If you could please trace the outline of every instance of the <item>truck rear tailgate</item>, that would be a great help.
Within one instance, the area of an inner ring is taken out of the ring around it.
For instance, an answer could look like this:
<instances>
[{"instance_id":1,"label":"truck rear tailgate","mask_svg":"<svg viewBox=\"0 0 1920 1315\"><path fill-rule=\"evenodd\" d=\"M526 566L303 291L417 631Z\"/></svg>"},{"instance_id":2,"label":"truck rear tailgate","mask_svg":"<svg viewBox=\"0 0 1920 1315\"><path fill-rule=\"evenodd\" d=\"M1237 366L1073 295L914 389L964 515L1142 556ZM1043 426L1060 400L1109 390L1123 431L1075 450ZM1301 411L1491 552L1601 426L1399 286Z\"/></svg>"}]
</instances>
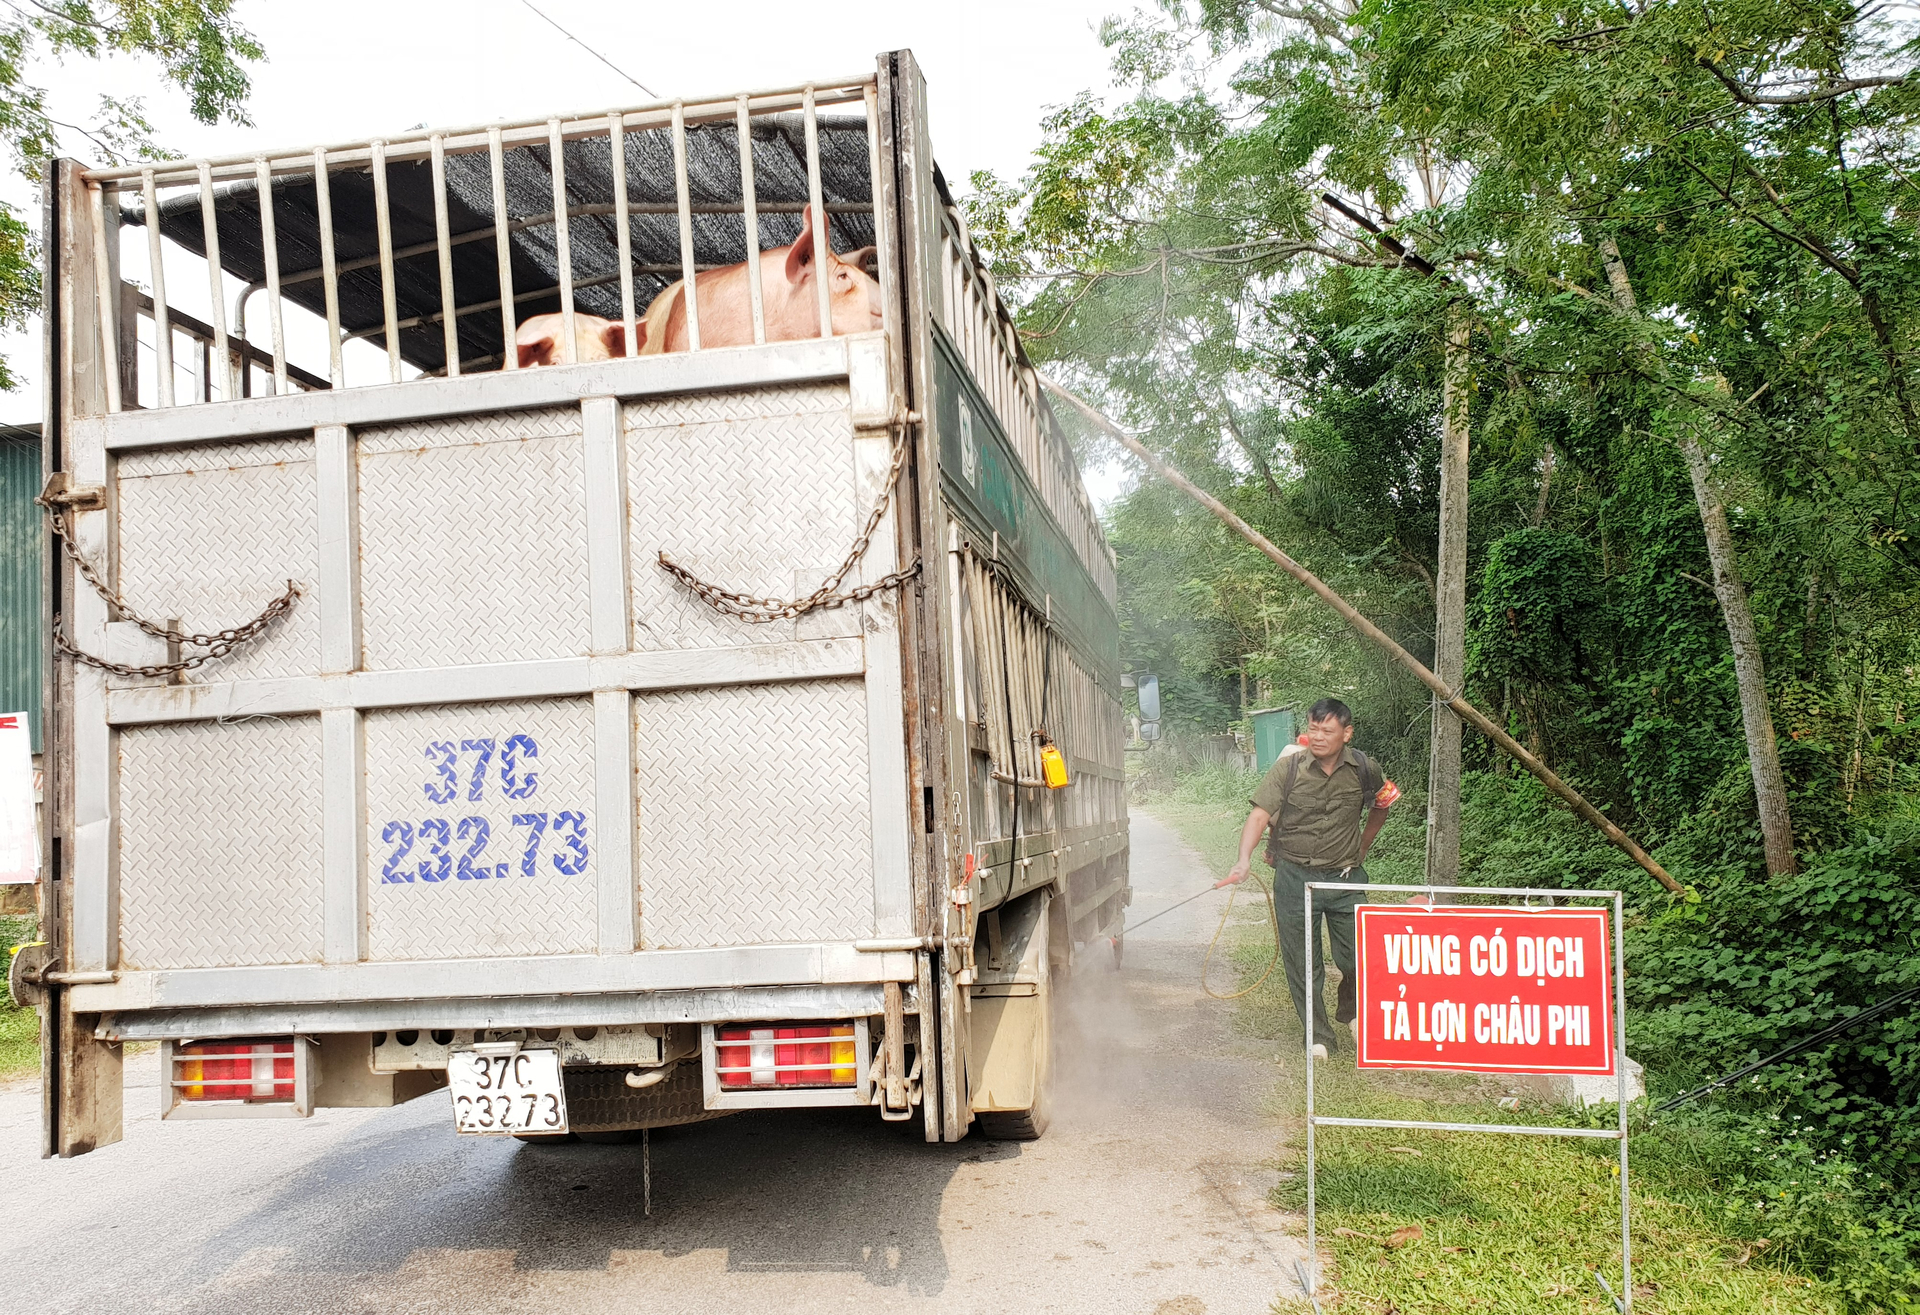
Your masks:
<instances>
[{"instance_id":1,"label":"truck rear tailgate","mask_svg":"<svg viewBox=\"0 0 1920 1315\"><path fill-rule=\"evenodd\" d=\"M116 435L110 503L123 598L136 611L205 627L240 624L292 579L302 597L264 636L186 680L78 674L75 719L104 724L104 843L81 878L75 918L90 967L118 971L120 980L86 987L88 1009L714 986L910 975L903 955L859 955L850 942L912 934L896 605L891 596L759 625L717 612L656 564L662 550L702 577L753 596L804 596L844 559L884 479L890 452L882 338L739 349L731 371L765 384L659 395L651 388L685 373L659 358L606 363L611 387L582 401L503 409L476 378L441 384L443 413L399 424L333 424L188 445L163 425ZM167 647L123 620L80 644L132 662L165 661ZM895 567L891 517L848 584Z\"/></svg>"}]
</instances>

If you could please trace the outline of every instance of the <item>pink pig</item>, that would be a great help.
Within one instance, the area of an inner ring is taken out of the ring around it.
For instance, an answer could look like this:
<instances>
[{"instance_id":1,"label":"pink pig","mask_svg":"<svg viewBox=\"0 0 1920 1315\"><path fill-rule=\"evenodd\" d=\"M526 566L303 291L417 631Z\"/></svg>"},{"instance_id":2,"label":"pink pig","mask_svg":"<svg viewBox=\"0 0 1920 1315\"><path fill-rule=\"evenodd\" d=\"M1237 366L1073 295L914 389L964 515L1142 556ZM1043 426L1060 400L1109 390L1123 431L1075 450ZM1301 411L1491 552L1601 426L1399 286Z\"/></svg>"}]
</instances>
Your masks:
<instances>
[{"instance_id":1,"label":"pink pig","mask_svg":"<svg viewBox=\"0 0 1920 1315\"><path fill-rule=\"evenodd\" d=\"M765 335L769 342L819 337L812 212L808 210L799 237L791 246L766 251L760 254ZM702 348L748 345L753 342L750 294L745 262L697 274ZM839 335L879 330L883 322L878 284L862 268L871 247L839 256L828 245L826 254L833 333ZM656 297L636 327L637 356L689 350L683 280L671 284ZM516 331L517 360L520 368L563 363L563 316L552 312L528 318ZM597 361L626 355L623 325L576 310L574 363Z\"/></svg>"},{"instance_id":2,"label":"pink pig","mask_svg":"<svg viewBox=\"0 0 1920 1315\"><path fill-rule=\"evenodd\" d=\"M760 253L765 337L768 342L820 337L812 208L807 209L799 238L790 246ZM697 274L700 341L701 348L747 345L754 342L747 265L743 263ZM883 326L879 284L864 272L864 260L875 248L867 247L840 257L828 242L819 244L825 251L833 334L844 335L878 330ZM683 279L667 287L648 308L640 335L640 355L689 350Z\"/></svg>"},{"instance_id":3,"label":"pink pig","mask_svg":"<svg viewBox=\"0 0 1920 1315\"><path fill-rule=\"evenodd\" d=\"M520 368L566 363L563 354L564 319L560 313L548 313L531 317L518 326L516 334L517 361ZM592 314L576 311L574 317L575 363L605 360L624 355L625 326Z\"/></svg>"}]
</instances>

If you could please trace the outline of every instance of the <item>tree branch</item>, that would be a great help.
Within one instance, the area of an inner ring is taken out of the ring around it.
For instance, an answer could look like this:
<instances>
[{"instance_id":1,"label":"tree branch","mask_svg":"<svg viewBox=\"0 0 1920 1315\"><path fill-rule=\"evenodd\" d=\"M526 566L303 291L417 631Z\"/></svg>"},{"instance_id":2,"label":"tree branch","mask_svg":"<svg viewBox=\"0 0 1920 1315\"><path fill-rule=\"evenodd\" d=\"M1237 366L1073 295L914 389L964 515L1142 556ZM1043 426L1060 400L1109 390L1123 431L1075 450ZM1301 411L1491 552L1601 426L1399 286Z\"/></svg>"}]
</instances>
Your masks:
<instances>
[{"instance_id":1,"label":"tree branch","mask_svg":"<svg viewBox=\"0 0 1920 1315\"><path fill-rule=\"evenodd\" d=\"M1846 79L1814 88L1804 93L1777 95L1747 88L1722 70L1713 62L1703 58L1698 63L1716 77L1739 102L1752 106L1790 106L1811 104L1829 100L1860 90L1903 85L1911 75Z\"/></svg>"}]
</instances>

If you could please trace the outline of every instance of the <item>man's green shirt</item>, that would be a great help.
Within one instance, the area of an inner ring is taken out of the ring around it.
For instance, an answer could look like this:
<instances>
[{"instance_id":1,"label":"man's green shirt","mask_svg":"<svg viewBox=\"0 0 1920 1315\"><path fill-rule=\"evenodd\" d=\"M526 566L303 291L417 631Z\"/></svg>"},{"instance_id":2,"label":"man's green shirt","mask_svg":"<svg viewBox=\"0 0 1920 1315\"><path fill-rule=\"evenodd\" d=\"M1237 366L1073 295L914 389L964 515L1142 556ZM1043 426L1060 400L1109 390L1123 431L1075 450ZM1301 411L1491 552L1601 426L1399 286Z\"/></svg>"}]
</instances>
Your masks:
<instances>
[{"instance_id":1,"label":"man's green shirt","mask_svg":"<svg viewBox=\"0 0 1920 1315\"><path fill-rule=\"evenodd\" d=\"M1289 862L1313 869L1338 869L1359 864L1361 852L1361 829L1366 811L1360 767L1353 749L1344 748L1330 776L1311 756L1306 754L1283 805L1282 798L1292 755L1282 757L1269 769L1251 799L1252 805L1272 816L1280 855Z\"/></svg>"}]
</instances>

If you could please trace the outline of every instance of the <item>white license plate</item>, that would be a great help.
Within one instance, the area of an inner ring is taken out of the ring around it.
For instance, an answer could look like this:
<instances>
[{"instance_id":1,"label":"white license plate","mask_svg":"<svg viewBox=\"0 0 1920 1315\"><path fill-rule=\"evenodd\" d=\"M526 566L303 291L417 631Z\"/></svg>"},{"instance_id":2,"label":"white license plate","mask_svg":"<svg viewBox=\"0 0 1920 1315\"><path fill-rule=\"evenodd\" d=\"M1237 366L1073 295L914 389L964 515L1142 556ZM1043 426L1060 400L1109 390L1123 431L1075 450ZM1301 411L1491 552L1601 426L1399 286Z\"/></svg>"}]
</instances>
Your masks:
<instances>
[{"instance_id":1,"label":"white license plate","mask_svg":"<svg viewBox=\"0 0 1920 1315\"><path fill-rule=\"evenodd\" d=\"M564 1134L570 1130L557 1050L523 1050L510 1055L486 1055L468 1051L455 1052L449 1056L447 1073L458 1134Z\"/></svg>"}]
</instances>

